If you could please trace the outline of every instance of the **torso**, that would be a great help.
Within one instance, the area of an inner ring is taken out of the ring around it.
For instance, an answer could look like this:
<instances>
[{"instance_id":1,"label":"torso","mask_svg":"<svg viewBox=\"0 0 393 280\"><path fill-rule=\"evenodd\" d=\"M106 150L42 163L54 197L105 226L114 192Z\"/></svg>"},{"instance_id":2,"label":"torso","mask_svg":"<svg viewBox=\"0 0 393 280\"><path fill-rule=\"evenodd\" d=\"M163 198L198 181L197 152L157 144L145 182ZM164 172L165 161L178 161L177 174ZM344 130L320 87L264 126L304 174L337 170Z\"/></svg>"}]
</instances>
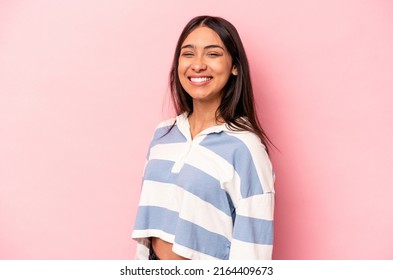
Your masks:
<instances>
[{"instance_id":1,"label":"torso","mask_svg":"<svg viewBox=\"0 0 393 280\"><path fill-rule=\"evenodd\" d=\"M246 132L238 133L227 130L225 126L203 133L191 140L190 133L190 126L185 116L178 116L175 125L173 120L163 123L157 128L152 141L148 159L145 169L141 199L142 203L139 209L133 238L144 239L151 238L151 230L164 233L172 240L179 240L179 245L185 253L180 256L173 251L173 244L164 241L158 237L152 239L152 245L157 256L163 260L182 260L186 256L193 259L229 259L234 223L233 215L235 207L234 203L242 198L242 189L246 196L262 194L262 186L257 171L262 169L266 192L273 191L273 178L270 182L272 170L266 153L256 135ZM254 157L259 159L255 166L244 168L244 162L251 162ZM203 229L206 234L198 235L199 229ZM243 186L240 182L252 182ZM199 217L210 217L207 219L199 219ZM195 212L197 208L198 214L189 215ZM195 236L195 240L188 237Z\"/></svg>"},{"instance_id":2,"label":"torso","mask_svg":"<svg viewBox=\"0 0 393 280\"><path fill-rule=\"evenodd\" d=\"M172 248L173 244L166 242L159 238L152 238L151 243L152 241L152 246L154 251L160 260L187 260L187 259L178 255L172 251Z\"/></svg>"}]
</instances>

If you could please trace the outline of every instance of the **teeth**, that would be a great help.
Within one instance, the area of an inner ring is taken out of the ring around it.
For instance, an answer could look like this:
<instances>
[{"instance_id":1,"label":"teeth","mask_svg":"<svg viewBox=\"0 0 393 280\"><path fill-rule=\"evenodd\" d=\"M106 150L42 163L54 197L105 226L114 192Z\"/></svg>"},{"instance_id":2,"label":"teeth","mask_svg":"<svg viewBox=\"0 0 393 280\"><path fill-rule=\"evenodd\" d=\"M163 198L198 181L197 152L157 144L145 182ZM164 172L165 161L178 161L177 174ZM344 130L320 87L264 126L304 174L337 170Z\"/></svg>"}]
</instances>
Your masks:
<instances>
[{"instance_id":1,"label":"teeth","mask_svg":"<svg viewBox=\"0 0 393 280\"><path fill-rule=\"evenodd\" d=\"M209 77L192 77L189 79L193 82L202 83L200 82L205 82L211 80L211 78Z\"/></svg>"}]
</instances>

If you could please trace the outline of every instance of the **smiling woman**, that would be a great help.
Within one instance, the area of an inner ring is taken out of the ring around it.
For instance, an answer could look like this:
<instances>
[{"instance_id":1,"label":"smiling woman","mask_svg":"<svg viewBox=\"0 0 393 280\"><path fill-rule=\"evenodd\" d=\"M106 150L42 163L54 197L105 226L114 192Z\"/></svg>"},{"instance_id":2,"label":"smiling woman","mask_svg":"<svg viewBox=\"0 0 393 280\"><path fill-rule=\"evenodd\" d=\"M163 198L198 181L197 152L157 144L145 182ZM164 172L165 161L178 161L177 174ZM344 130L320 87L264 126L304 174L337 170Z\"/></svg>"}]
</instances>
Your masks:
<instances>
[{"instance_id":1,"label":"smiling woman","mask_svg":"<svg viewBox=\"0 0 393 280\"><path fill-rule=\"evenodd\" d=\"M170 75L170 81L173 103L178 116L158 125L151 143L144 174L142 191L134 229L132 236L138 243L137 259L271 259L273 246L274 175L267 151L268 140L259 123L256 114L247 58L239 36L234 26L224 19L217 17L201 16L193 19L186 25L178 41Z\"/></svg>"}]
</instances>

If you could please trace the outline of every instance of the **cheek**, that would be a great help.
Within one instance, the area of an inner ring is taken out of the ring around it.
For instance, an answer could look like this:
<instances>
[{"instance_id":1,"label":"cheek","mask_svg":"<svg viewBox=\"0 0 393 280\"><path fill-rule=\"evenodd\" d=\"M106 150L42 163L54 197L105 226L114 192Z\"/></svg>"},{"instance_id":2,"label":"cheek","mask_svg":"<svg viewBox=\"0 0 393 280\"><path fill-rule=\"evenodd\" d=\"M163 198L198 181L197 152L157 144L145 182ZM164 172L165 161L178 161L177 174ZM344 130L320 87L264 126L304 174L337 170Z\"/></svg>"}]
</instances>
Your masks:
<instances>
[{"instance_id":1,"label":"cheek","mask_svg":"<svg viewBox=\"0 0 393 280\"><path fill-rule=\"evenodd\" d=\"M185 75L185 68L183 67L179 64L177 71L178 71L178 78L180 82L180 83L184 88L187 79Z\"/></svg>"},{"instance_id":2,"label":"cheek","mask_svg":"<svg viewBox=\"0 0 393 280\"><path fill-rule=\"evenodd\" d=\"M183 74L182 76L179 72L179 79L180 83L184 88L186 86L186 82L187 80Z\"/></svg>"},{"instance_id":3,"label":"cheek","mask_svg":"<svg viewBox=\"0 0 393 280\"><path fill-rule=\"evenodd\" d=\"M180 59L178 63L178 72L179 74L183 74L189 67L189 64L191 63L188 63Z\"/></svg>"},{"instance_id":4,"label":"cheek","mask_svg":"<svg viewBox=\"0 0 393 280\"><path fill-rule=\"evenodd\" d=\"M222 62L219 62L217 63L213 66L217 73L218 73L225 76L230 75L232 68L232 66L230 62L226 61Z\"/></svg>"}]
</instances>

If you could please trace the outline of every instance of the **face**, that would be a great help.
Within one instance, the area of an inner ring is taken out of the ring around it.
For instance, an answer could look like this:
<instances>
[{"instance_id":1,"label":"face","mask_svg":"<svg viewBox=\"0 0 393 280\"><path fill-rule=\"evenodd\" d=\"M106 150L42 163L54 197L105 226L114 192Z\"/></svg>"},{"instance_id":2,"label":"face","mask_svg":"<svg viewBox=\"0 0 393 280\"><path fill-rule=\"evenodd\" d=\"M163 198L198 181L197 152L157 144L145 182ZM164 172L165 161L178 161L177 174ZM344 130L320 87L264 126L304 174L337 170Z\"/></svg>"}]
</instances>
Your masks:
<instances>
[{"instance_id":1,"label":"face","mask_svg":"<svg viewBox=\"0 0 393 280\"><path fill-rule=\"evenodd\" d=\"M184 41L181 48L178 67L178 73L180 82L184 89L193 99L193 101L210 102L215 102L219 104L221 100L222 91L228 80L231 75L237 75L237 70L232 64L232 59L221 39L215 31L207 27L198 27L189 34Z\"/></svg>"}]
</instances>

